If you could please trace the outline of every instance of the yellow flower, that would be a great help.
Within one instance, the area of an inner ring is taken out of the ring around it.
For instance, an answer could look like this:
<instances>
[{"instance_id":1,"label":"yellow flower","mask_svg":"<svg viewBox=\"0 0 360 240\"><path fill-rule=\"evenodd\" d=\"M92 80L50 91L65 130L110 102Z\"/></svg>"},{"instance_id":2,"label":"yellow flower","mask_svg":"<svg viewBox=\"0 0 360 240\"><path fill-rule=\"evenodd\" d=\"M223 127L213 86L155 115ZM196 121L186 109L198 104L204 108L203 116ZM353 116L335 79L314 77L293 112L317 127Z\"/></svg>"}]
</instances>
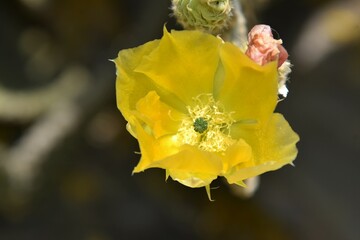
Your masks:
<instances>
[{"instance_id":1,"label":"yellow flower","mask_svg":"<svg viewBox=\"0 0 360 240\"><path fill-rule=\"evenodd\" d=\"M229 183L244 186L243 180L281 167L292 162L297 155L296 142L300 139L280 113L273 113L278 100L277 92L278 80L277 62L271 62L263 66L256 64L235 46L209 34L197 31L174 31L170 33L165 29L161 40L152 41L136 48L120 51L115 63L117 68L116 90L118 107L128 122L127 129L140 143L141 159L133 171L137 173L149 168L163 168L172 179L192 188L205 186L209 194L209 184L219 176L224 176Z\"/></svg>"}]
</instances>

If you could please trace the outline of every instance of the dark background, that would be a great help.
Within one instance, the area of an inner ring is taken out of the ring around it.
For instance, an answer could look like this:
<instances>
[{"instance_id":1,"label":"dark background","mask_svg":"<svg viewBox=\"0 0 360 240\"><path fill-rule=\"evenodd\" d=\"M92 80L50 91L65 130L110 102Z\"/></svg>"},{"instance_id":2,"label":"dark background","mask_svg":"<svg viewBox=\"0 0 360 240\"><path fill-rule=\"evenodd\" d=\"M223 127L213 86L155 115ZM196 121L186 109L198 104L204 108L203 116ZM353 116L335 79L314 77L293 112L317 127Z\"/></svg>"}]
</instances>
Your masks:
<instances>
[{"instance_id":1,"label":"dark background","mask_svg":"<svg viewBox=\"0 0 360 240\"><path fill-rule=\"evenodd\" d=\"M67 239L105 240L116 239L360 239L359 179L360 155L360 1L301 0L297 1L273 0L243 1L250 27L257 23L268 23L283 40L294 66L289 87L290 93L286 101L280 102L277 111L281 112L300 136L299 153L295 163L296 167L286 166L279 170L261 175L261 186L252 199L240 199L221 179L212 183L214 203L208 200L204 189L190 189L170 180L165 182L164 170L154 169L132 176L131 172L139 159L137 143L125 129L125 122L115 106L115 67L108 59L115 58L120 49L134 47L161 36L164 23L171 29L180 27L170 15L170 0L9 0L0 2L0 240Z\"/></svg>"}]
</instances>

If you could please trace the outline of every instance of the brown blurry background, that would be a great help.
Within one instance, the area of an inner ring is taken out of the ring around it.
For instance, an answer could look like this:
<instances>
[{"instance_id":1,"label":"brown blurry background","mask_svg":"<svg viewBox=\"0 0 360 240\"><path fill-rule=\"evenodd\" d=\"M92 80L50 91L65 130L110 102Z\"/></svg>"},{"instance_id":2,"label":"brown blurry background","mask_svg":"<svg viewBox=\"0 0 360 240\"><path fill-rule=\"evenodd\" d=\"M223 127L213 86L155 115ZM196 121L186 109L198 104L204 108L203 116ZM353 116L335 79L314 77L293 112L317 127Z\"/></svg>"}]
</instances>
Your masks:
<instances>
[{"instance_id":1,"label":"brown blurry background","mask_svg":"<svg viewBox=\"0 0 360 240\"><path fill-rule=\"evenodd\" d=\"M278 111L283 113L294 129L300 135L299 154L295 162L296 167L286 166L280 170L262 175L260 187L252 199L240 199L221 179L212 183L214 202L209 202L204 189L190 189L170 180L166 182L163 170L154 169L132 176L131 172L139 159L137 143L125 129L125 122L115 105L115 67L108 59L115 58L120 49L134 47L161 36L164 23L170 28L181 29L170 15L170 0L2 0L0 4L0 240L76 239L95 240L129 239L360 239L360 173L360 0L301 0L297 1L275 0L243 0L244 8L250 26L259 23L270 24L276 31L275 36L282 38L294 65L288 98L279 104Z\"/></svg>"}]
</instances>

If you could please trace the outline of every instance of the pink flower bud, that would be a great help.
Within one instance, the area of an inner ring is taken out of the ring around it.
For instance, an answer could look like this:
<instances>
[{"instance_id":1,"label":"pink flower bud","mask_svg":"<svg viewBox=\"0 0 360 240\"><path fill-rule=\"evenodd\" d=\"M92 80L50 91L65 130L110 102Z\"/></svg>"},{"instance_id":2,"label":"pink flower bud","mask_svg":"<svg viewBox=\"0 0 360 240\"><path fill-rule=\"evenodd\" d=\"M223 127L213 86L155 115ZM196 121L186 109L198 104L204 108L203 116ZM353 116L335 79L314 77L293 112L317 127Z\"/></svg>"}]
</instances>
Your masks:
<instances>
[{"instance_id":1,"label":"pink flower bud","mask_svg":"<svg viewBox=\"0 0 360 240\"><path fill-rule=\"evenodd\" d=\"M288 59L288 54L286 50L282 45L282 39L275 40L273 37L270 26L266 25L256 25L251 30L248 35L248 47L245 53L248 56L253 60L260 65L264 65L269 62L278 60L278 68Z\"/></svg>"}]
</instances>

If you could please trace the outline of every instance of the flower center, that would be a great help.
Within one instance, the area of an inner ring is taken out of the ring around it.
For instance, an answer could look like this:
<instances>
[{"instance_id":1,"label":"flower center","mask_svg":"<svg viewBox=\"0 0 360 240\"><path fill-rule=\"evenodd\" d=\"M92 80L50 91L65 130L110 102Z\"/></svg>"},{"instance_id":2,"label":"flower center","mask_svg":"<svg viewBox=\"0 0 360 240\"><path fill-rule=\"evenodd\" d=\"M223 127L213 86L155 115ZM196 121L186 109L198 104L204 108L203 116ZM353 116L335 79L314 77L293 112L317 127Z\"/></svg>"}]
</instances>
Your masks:
<instances>
[{"instance_id":1,"label":"flower center","mask_svg":"<svg viewBox=\"0 0 360 240\"><path fill-rule=\"evenodd\" d=\"M215 101L211 94L202 94L194 98L194 104L187 107L188 111L188 117L182 120L181 126L178 131L177 136L178 139L181 144L188 144L193 146L197 146L202 150L212 152L221 152L226 150L235 140L230 137L230 127L235 122L232 118L230 113L226 112L219 102Z\"/></svg>"},{"instance_id":2,"label":"flower center","mask_svg":"<svg viewBox=\"0 0 360 240\"><path fill-rule=\"evenodd\" d=\"M193 126L194 124L194 130L197 132L201 134L202 133L206 131L208 127L208 122L202 117L198 117L200 118L195 119Z\"/></svg>"}]
</instances>

